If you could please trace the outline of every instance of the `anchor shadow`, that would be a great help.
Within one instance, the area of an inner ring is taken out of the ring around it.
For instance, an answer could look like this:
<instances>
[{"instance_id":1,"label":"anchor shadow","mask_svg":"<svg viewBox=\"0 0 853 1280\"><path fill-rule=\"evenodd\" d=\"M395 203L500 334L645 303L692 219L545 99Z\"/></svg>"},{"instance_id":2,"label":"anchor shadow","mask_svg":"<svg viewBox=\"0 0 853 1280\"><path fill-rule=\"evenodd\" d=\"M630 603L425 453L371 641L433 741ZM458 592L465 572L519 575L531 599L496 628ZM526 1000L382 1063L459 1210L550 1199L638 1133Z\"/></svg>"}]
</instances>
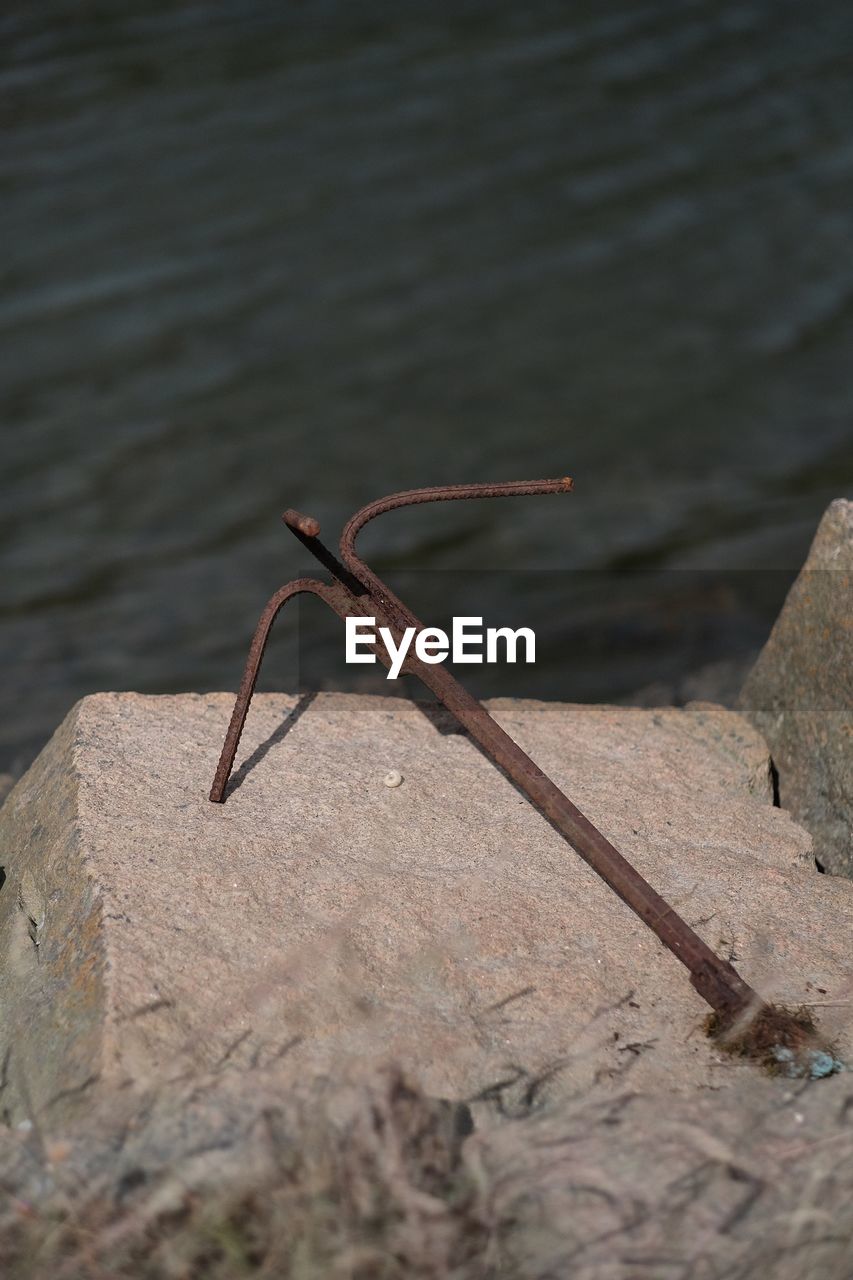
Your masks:
<instances>
[{"instance_id":1,"label":"anchor shadow","mask_svg":"<svg viewBox=\"0 0 853 1280\"><path fill-rule=\"evenodd\" d=\"M248 776L264 759L273 748L283 741L305 713L317 696L316 690L301 694L296 704L281 723L246 759L233 774L228 784L225 794L226 801L241 786Z\"/></svg>"}]
</instances>

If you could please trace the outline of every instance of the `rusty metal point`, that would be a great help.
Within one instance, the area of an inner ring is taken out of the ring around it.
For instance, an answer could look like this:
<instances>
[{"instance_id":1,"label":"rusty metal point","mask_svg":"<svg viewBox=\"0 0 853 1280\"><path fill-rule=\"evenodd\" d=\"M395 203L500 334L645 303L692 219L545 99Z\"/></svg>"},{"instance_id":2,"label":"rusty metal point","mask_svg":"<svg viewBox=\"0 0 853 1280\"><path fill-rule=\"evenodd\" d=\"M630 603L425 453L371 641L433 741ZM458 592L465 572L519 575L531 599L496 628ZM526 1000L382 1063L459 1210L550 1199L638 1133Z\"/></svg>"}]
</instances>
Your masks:
<instances>
[{"instance_id":1,"label":"rusty metal point","mask_svg":"<svg viewBox=\"0 0 853 1280\"><path fill-rule=\"evenodd\" d=\"M316 538L320 532L320 523L314 518L289 508L282 515L282 520L289 528L310 538Z\"/></svg>"}]
</instances>

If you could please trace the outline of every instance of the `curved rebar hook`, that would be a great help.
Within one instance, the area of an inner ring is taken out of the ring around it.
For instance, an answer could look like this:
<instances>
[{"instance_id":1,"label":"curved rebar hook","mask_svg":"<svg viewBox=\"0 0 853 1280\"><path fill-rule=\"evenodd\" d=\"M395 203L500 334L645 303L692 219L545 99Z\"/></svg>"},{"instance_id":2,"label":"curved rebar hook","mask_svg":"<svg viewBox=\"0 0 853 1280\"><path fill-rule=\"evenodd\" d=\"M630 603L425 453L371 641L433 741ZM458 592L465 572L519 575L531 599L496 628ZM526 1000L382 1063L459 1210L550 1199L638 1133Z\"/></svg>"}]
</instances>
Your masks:
<instances>
[{"instance_id":1,"label":"curved rebar hook","mask_svg":"<svg viewBox=\"0 0 853 1280\"><path fill-rule=\"evenodd\" d=\"M355 550L355 539L363 526L381 514L402 507L443 500L517 496L569 492L574 485L570 477L551 480L441 486L404 491L378 499L357 511L344 527L340 544L344 565L319 541L320 525L316 519L292 509L285 511L282 518L290 530L337 579L331 583L309 578L296 579L275 593L265 607L255 631L210 793L210 800L215 803L223 802L271 628L279 612L288 599L300 593L310 593L319 596L342 618L364 613L364 601L369 601L375 612L379 605L389 621L403 628L423 625L359 557ZM426 680L428 687L433 688L432 680Z\"/></svg>"},{"instance_id":2,"label":"curved rebar hook","mask_svg":"<svg viewBox=\"0 0 853 1280\"><path fill-rule=\"evenodd\" d=\"M319 597L344 619L351 610L349 593L337 583L325 583L319 580L305 577L290 581L270 598L262 613L253 636L242 679L209 796L213 803L223 803L225 791L232 769L269 635L274 622L284 604L298 594L309 593Z\"/></svg>"},{"instance_id":3,"label":"curved rebar hook","mask_svg":"<svg viewBox=\"0 0 853 1280\"><path fill-rule=\"evenodd\" d=\"M363 527L378 516L399 508L423 503L452 500L542 495L571 492L574 483L571 476L557 479L480 484L437 486L404 491L378 499L357 511L346 524L340 539L341 558L354 575L367 586L381 603L395 611L399 625L420 625L412 613L358 555L355 549L356 538Z\"/></svg>"}]
</instances>

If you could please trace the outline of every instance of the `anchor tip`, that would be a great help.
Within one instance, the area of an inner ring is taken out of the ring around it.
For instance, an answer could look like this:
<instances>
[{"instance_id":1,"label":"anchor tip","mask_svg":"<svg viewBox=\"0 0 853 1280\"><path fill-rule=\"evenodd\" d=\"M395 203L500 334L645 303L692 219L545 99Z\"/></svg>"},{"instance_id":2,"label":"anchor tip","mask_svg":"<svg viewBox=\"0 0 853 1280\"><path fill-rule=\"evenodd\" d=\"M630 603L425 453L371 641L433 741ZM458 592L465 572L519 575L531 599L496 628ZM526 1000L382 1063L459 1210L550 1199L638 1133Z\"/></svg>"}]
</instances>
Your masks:
<instances>
[{"instance_id":1,"label":"anchor tip","mask_svg":"<svg viewBox=\"0 0 853 1280\"><path fill-rule=\"evenodd\" d=\"M320 532L320 524L315 518L301 513L293 509L287 509L282 515L283 522L290 528L308 537L317 537Z\"/></svg>"}]
</instances>

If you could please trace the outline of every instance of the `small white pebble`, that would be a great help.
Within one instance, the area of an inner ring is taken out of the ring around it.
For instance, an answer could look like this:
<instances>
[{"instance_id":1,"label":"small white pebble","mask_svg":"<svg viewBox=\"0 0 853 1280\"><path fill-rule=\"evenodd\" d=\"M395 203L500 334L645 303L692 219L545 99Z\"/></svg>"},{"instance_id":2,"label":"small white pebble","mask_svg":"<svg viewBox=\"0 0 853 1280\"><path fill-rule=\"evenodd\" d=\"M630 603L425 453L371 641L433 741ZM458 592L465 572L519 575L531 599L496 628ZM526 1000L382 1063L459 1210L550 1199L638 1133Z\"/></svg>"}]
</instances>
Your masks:
<instances>
[{"instance_id":1,"label":"small white pebble","mask_svg":"<svg viewBox=\"0 0 853 1280\"><path fill-rule=\"evenodd\" d=\"M796 1112L798 1113L794 1113L794 1119L796 1123L803 1123L804 1119L804 1114Z\"/></svg>"},{"instance_id":2,"label":"small white pebble","mask_svg":"<svg viewBox=\"0 0 853 1280\"><path fill-rule=\"evenodd\" d=\"M393 788L399 787L403 781L403 777L401 773L395 770L388 771L383 779L384 784L386 787Z\"/></svg>"}]
</instances>

